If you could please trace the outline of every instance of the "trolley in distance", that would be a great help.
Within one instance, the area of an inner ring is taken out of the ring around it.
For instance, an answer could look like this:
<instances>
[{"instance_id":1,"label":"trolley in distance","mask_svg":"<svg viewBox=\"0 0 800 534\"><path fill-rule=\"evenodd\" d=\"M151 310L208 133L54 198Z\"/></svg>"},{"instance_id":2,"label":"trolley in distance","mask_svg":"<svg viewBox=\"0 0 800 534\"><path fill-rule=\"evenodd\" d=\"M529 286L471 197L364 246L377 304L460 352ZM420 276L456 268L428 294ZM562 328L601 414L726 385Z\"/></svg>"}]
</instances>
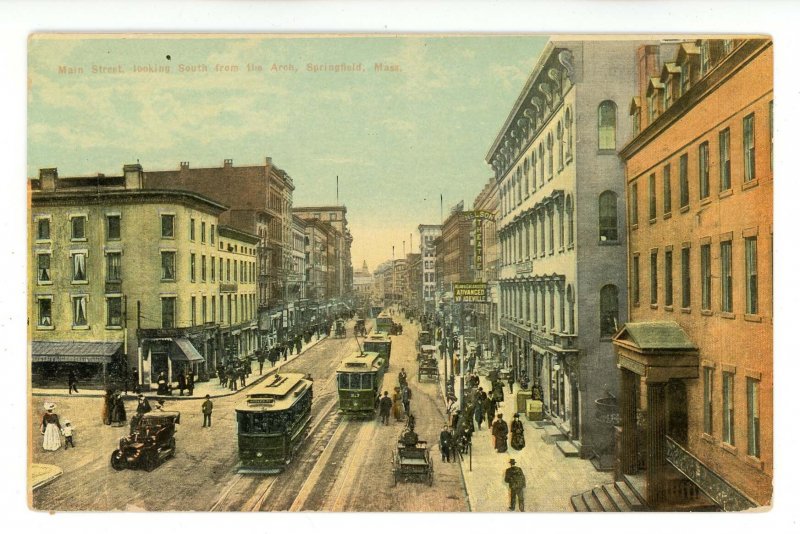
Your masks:
<instances>
[{"instance_id":1,"label":"trolley in distance","mask_svg":"<svg viewBox=\"0 0 800 534\"><path fill-rule=\"evenodd\" d=\"M384 358L386 367L388 368L390 364L390 360L392 345L392 339L387 334L379 333L372 333L363 340L363 350L366 352L373 352L377 353Z\"/></svg>"},{"instance_id":2,"label":"trolley in distance","mask_svg":"<svg viewBox=\"0 0 800 534\"><path fill-rule=\"evenodd\" d=\"M337 387L339 398L339 411L344 414L370 418L374 417L386 367L385 359L377 353L372 352L355 353L343 361L337 369Z\"/></svg>"},{"instance_id":3,"label":"trolley in distance","mask_svg":"<svg viewBox=\"0 0 800 534\"><path fill-rule=\"evenodd\" d=\"M235 407L237 421L239 456L240 462L238 472L243 473L280 473L292 459L296 450L301 444L311 419L311 408L313 396L313 381L305 375L296 373L274 374L250 390L244 400Z\"/></svg>"}]
</instances>

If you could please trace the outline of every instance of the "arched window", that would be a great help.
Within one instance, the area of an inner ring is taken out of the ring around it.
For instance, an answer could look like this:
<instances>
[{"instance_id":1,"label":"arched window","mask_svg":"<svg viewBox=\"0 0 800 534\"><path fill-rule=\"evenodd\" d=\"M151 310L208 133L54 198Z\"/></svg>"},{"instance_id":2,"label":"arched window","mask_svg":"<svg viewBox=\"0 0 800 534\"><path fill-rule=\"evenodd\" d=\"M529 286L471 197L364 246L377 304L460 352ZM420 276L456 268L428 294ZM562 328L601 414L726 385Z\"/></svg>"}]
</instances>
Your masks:
<instances>
[{"instance_id":1,"label":"arched window","mask_svg":"<svg viewBox=\"0 0 800 534\"><path fill-rule=\"evenodd\" d=\"M559 173L564 167L564 133L562 123L559 121L557 125L557 133L558 155L558 167Z\"/></svg>"},{"instance_id":2,"label":"arched window","mask_svg":"<svg viewBox=\"0 0 800 534\"><path fill-rule=\"evenodd\" d=\"M603 101L598 108L598 148L601 150L614 150L616 147L616 104L612 101Z\"/></svg>"},{"instance_id":3,"label":"arched window","mask_svg":"<svg viewBox=\"0 0 800 534\"><path fill-rule=\"evenodd\" d=\"M600 241L618 241L617 215L617 194L611 191L604 191L599 198L599 235Z\"/></svg>"},{"instance_id":4,"label":"arched window","mask_svg":"<svg viewBox=\"0 0 800 534\"><path fill-rule=\"evenodd\" d=\"M522 169L518 167L517 172L517 204L520 204L522 201Z\"/></svg>"},{"instance_id":5,"label":"arched window","mask_svg":"<svg viewBox=\"0 0 800 534\"><path fill-rule=\"evenodd\" d=\"M537 187L536 181L537 175L536 164L537 166L536 151L534 148L531 155L531 170L532 176L531 183L533 191L536 191Z\"/></svg>"},{"instance_id":6,"label":"arched window","mask_svg":"<svg viewBox=\"0 0 800 534\"><path fill-rule=\"evenodd\" d=\"M525 158L524 163L524 171L523 169L524 177L524 185L525 197L529 196L530 189L529 184L529 162L527 158Z\"/></svg>"},{"instance_id":7,"label":"arched window","mask_svg":"<svg viewBox=\"0 0 800 534\"><path fill-rule=\"evenodd\" d=\"M555 231L554 233L555 214L552 205L547 208L548 226L549 231L548 235L549 243L549 253L553 254L555 249L554 244L554 239Z\"/></svg>"},{"instance_id":8,"label":"arched window","mask_svg":"<svg viewBox=\"0 0 800 534\"><path fill-rule=\"evenodd\" d=\"M567 227L567 231L568 247L574 246L574 216L573 205L571 195L568 195L566 201Z\"/></svg>"},{"instance_id":9,"label":"arched window","mask_svg":"<svg viewBox=\"0 0 800 534\"><path fill-rule=\"evenodd\" d=\"M565 115L566 144L566 160L570 161L572 157L573 144L572 127L572 113L570 108L567 108Z\"/></svg>"},{"instance_id":10,"label":"arched window","mask_svg":"<svg viewBox=\"0 0 800 534\"><path fill-rule=\"evenodd\" d=\"M572 285L568 285L567 288L568 317L568 334L575 334L575 302L573 290Z\"/></svg>"},{"instance_id":11,"label":"arched window","mask_svg":"<svg viewBox=\"0 0 800 534\"><path fill-rule=\"evenodd\" d=\"M551 179L553 176L553 138L552 133L548 133L547 140L547 154L548 162L547 160L548 179Z\"/></svg>"},{"instance_id":12,"label":"arched window","mask_svg":"<svg viewBox=\"0 0 800 534\"><path fill-rule=\"evenodd\" d=\"M618 303L618 288L614 285L606 285L601 289L600 302L600 319L601 337L610 337L616 333L618 329L619 316Z\"/></svg>"},{"instance_id":13,"label":"arched window","mask_svg":"<svg viewBox=\"0 0 800 534\"><path fill-rule=\"evenodd\" d=\"M540 142L538 151L539 163L539 182L540 186L544 185L545 170L544 167L545 160L544 155L544 144Z\"/></svg>"}]
</instances>

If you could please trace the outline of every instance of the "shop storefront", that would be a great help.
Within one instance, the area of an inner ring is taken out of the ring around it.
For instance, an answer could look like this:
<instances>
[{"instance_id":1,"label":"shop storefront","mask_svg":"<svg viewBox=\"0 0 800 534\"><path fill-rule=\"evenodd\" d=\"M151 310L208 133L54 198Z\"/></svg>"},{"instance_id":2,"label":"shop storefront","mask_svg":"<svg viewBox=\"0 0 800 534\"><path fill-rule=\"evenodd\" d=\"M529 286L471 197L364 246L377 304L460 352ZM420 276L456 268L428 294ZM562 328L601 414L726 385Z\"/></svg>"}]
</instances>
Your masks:
<instances>
[{"instance_id":1,"label":"shop storefront","mask_svg":"<svg viewBox=\"0 0 800 534\"><path fill-rule=\"evenodd\" d=\"M33 341L31 344L32 372L32 383L34 387L67 387L70 373L74 374L80 387L101 388L110 385L119 385L123 383L127 369L122 343L101 341L91 342L57 341Z\"/></svg>"}]
</instances>

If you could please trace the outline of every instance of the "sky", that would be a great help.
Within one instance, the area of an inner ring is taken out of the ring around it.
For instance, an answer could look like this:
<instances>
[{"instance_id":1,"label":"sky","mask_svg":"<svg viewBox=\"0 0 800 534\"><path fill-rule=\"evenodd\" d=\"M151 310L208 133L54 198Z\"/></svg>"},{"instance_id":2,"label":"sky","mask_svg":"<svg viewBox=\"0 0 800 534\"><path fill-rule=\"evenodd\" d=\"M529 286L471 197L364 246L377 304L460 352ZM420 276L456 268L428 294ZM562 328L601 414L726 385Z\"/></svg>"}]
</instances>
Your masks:
<instances>
[{"instance_id":1,"label":"sky","mask_svg":"<svg viewBox=\"0 0 800 534\"><path fill-rule=\"evenodd\" d=\"M193 38L98 36L73 38L40 34L29 39L28 104L28 177L36 176L40 168L57 167L61 176L120 174L124 164L140 162L145 170L175 169L185 160L193 167L221 166L224 159L233 159L236 166L262 164L268 156L295 180L294 206L336 204L336 176L339 180L339 203L346 204L353 241L352 262L357 269L365 259L371 269L392 256L418 249L417 224L440 224L440 194L445 212L462 199L468 207L492 175L484 158L548 39L542 36L507 36L295 37L287 38L205 36ZM350 71L309 71L309 64L356 66ZM390 66L390 70L375 71L375 63Z\"/></svg>"}]
</instances>

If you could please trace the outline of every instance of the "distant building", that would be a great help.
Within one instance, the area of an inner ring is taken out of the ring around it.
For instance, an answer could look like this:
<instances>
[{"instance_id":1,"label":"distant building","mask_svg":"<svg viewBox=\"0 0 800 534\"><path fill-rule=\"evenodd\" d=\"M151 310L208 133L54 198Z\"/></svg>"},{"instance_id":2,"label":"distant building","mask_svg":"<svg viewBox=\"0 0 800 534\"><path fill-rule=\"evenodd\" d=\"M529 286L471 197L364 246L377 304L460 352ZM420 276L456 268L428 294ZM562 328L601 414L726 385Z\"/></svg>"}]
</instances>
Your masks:
<instances>
[{"instance_id":1,"label":"distant building","mask_svg":"<svg viewBox=\"0 0 800 534\"><path fill-rule=\"evenodd\" d=\"M348 226L346 206L304 206L293 208L293 213L304 220L316 219L329 225L336 230L336 238L332 243L334 254L330 272L331 282L330 292L332 297L343 297L351 294L353 282L353 270L351 256L352 237Z\"/></svg>"},{"instance_id":2,"label":"distant building","mask_svg":"<svg viewBox=\"0 0 800 534\"><path fill-rule=\"evenodd\" d=\"M491 177L482 190L474 200L473 207L475 211L492 214L495 219L489 218L483 219L480 226L482 245L482 260L479 265L473 264L472 280L487 283L488 303L474 305L475 326L479 337L478 341L494 352L498 351L502 345L503 336L499 324L499 251L497 235L497 220L499 204L499 191L496 178ZM475 239L475 227L472 231L473 248Z\"/></svg>"},{"instance_id":3,"label":"distant building","mask_svg":"<svg viewBox=\"0 0 800 534\"><path fill-rule=\"evenodd\" d=\"M739 510L771 502L773 466L773 167L773 42L762 39L702 39L643 46L637 50L638 90L629 106L635 136L620 152L626 166L630 322L615 336L616 360L620 376L619 400L621 427L618 474L642 478L648 506L653 509L708 509Z\"/></svg>"},{"instance_id":4,"label":"distant building","mask_svg":"<svg viewBox=\"0 0 800 534\"><path fill-rule=\"evenodd\" d=\"M433 244L435 239L441 235L441 225L420 224L418 228L420 247L420 254L422 258L422 270L421 274L422 278L420 281L422 293L421 297L424 303L424 306L427 311L432 312L435 306L437 281L435 277L436 270L435 265L436 258Z\"/></svg>"}]
</instances>

